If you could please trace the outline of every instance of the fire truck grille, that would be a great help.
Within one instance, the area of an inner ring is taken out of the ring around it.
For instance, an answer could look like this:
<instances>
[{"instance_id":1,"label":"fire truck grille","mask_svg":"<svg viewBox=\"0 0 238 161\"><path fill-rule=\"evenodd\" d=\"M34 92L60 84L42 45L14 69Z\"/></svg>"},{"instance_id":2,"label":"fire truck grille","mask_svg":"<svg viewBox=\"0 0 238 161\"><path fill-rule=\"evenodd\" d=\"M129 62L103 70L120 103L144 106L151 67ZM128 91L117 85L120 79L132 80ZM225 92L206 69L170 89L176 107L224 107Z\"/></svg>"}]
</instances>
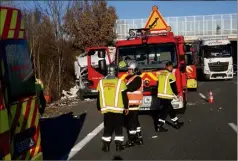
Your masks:
<instances>
[{"instance_id":1,"label":"fire truck grille","mask_svg":"<svg viewBox=\"0 0 238 161\"><path fill-rule=\"evenodd\" d=\"M214 63L208 63L210 71L213 72L218 72L227 71L228 69L229 62L223 62L217 63L218 62Z\"/></svg>"}]
</instances>

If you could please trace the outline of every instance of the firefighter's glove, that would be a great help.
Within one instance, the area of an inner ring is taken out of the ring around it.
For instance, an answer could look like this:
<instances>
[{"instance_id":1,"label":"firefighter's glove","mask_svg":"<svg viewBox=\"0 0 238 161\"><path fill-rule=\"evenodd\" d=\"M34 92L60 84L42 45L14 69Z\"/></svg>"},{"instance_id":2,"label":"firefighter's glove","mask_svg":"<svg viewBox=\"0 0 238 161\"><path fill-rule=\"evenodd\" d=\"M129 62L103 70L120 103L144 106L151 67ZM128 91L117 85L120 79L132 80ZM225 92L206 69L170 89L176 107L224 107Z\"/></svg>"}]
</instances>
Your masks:
<instances>
[{"instance_id":1,"label":"firefighter's glove","mask_svg":"<svg viewBox=\"0 0 238 161\"><path fill-rule=\"evenodd\" d=\"M124 111L126 116L127 114L128 116L129 110L129 109L125 109Z\"/></svg>"}]
</instances>

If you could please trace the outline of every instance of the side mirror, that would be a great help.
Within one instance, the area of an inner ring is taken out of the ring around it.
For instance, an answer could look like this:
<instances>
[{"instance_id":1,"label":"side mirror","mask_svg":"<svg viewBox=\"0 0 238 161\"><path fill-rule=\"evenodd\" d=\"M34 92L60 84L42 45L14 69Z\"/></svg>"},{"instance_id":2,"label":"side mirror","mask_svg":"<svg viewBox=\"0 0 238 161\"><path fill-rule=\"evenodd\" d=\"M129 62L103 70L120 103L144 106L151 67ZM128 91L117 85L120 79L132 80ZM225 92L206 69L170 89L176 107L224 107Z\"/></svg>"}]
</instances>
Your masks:
<instances>
[{"instance_id":1,"label":"side mirror","mask_svg":"<svg viewBox=\"0 0 238 161\"><path fill-rule=\"evenodd\" d=\"M180 68L180 72L185 73L186 71L186 65L184 64L182 64Z\"/></svg>"},{"instance_id":2,"label":"side mirror","mask_svg":"<svg viewBox=\"0 0 238 161\"><path fill-rule=\"evenodd\" d=\"M192 65L193 63L192 58L193 58L192 54L186 54L185 53L184 58L185 65Z\"/></svg>"},{"instance_id":3,"label":"side mirror","mask_svg":"<svg viewBox=\"0 0 238 161\"><path fill-rule=\"evenodd\" d=\"M184 45L183 48L185 53L190 51L190 47L191 49L190 45Z\"/></svg>"},{"instance_id":4,"label":"side mirror","mask_svg":"<svg viewBox=\"0 0 238 161\"><path fill-rule=\"evenodd\" d=\"M99 50L98 53L98 57L101 58L105 58L106 56L106 50Z\"/></svg>"},{"instance_id":5,"label":"side mirror","mask_svg":"<svg viewBox=\"0 0 238 161\"><path fill-rule=\"evenodd\" d=\"M107 73L107 68L106 61L107 60L103 59L98 61L99 69L103 75L106 75Z\"/></svg>"}]
</instances>

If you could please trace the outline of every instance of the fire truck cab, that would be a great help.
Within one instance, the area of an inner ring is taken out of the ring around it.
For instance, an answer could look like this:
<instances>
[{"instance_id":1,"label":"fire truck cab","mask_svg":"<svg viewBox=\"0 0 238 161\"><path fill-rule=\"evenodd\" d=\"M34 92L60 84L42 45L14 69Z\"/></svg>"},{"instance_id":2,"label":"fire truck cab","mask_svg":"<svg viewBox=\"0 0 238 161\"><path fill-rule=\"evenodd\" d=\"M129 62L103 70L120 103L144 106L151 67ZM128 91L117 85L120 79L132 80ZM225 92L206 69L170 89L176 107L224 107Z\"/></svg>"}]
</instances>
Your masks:
<instances>
[{"instance_id":1,"label":"fire truck cab","mask_svg":"<svg viewBox=\"0 0 238 161\"><path fill-rule=\"evenodd\" d=\"M165 65L167 61L172 61L174 66L173 74L176 76L177 88L180 98L172 100L173 107L176 109L181 109L185 108L187 100L187 83L186 66L191 65L192 57L190 54L185 54L187 48L184 43L184 36L175 36L171 31L171 27L167 25L163 18L159 12L157 6L154 6L151 14L146 24L145 28L139 29L129 29L129 37L124 40L117 41L115 46L116 48L115 56L113 60L109 59L112 63L115 63L118 67L120 62L126 59L130 59L136 61L142 73L140 76L144 82L143 94L144 96L143 100L143 104L141 105L140 110L153 110L157 108L157 93L158 75L161 70L165 69ZM87 88L91 90L93 89L95 90L98 83L100 79L104 78L107 73L107 67L106 58L110 57L109 51L107 47L95 47L88 49L88 84ZM100 59L97 67L91 67L91 55L97 54ZM118 78L124 79L127 75L127 67L118 68Z\"/></svg>"},{"instance_id":2,"label":"fire truck cab","mask_svg":"<svg viewBox=\"0 0 238 161\"><path fill-rule=\"evenodd\" d=\"M35 89L35 77L25 32L24 21L23 22L21 11L15 8L4 7L0 6L1 23L0 24L0 92L0 160L42 160L41 142L38 107Z\"/></svg>"}]
</instances>

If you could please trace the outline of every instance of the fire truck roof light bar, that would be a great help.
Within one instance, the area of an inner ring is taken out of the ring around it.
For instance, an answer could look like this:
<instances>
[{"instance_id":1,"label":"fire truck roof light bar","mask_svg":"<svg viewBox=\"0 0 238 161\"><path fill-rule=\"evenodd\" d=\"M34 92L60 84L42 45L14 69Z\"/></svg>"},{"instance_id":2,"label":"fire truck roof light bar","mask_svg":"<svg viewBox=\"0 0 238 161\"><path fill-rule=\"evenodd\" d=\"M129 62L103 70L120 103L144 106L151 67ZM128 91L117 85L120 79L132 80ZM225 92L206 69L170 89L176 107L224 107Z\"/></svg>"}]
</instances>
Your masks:
<instances>
[{"instance_id":1,"label":"fire truck roof light bar","mask_svg":"<svg viewBox=\"0 0 238 161\"><path fill-rule=\"evenodd\" d=\"M167 31L157 32L150 31L150 29L148 28L140 28L138 29L129 29L129 37L128 35L127 39L140 38L138 37L142 38L141 37L143 38L143 36L167 36L168 34L168 32Z\"/></svg>"}]
</instances>

